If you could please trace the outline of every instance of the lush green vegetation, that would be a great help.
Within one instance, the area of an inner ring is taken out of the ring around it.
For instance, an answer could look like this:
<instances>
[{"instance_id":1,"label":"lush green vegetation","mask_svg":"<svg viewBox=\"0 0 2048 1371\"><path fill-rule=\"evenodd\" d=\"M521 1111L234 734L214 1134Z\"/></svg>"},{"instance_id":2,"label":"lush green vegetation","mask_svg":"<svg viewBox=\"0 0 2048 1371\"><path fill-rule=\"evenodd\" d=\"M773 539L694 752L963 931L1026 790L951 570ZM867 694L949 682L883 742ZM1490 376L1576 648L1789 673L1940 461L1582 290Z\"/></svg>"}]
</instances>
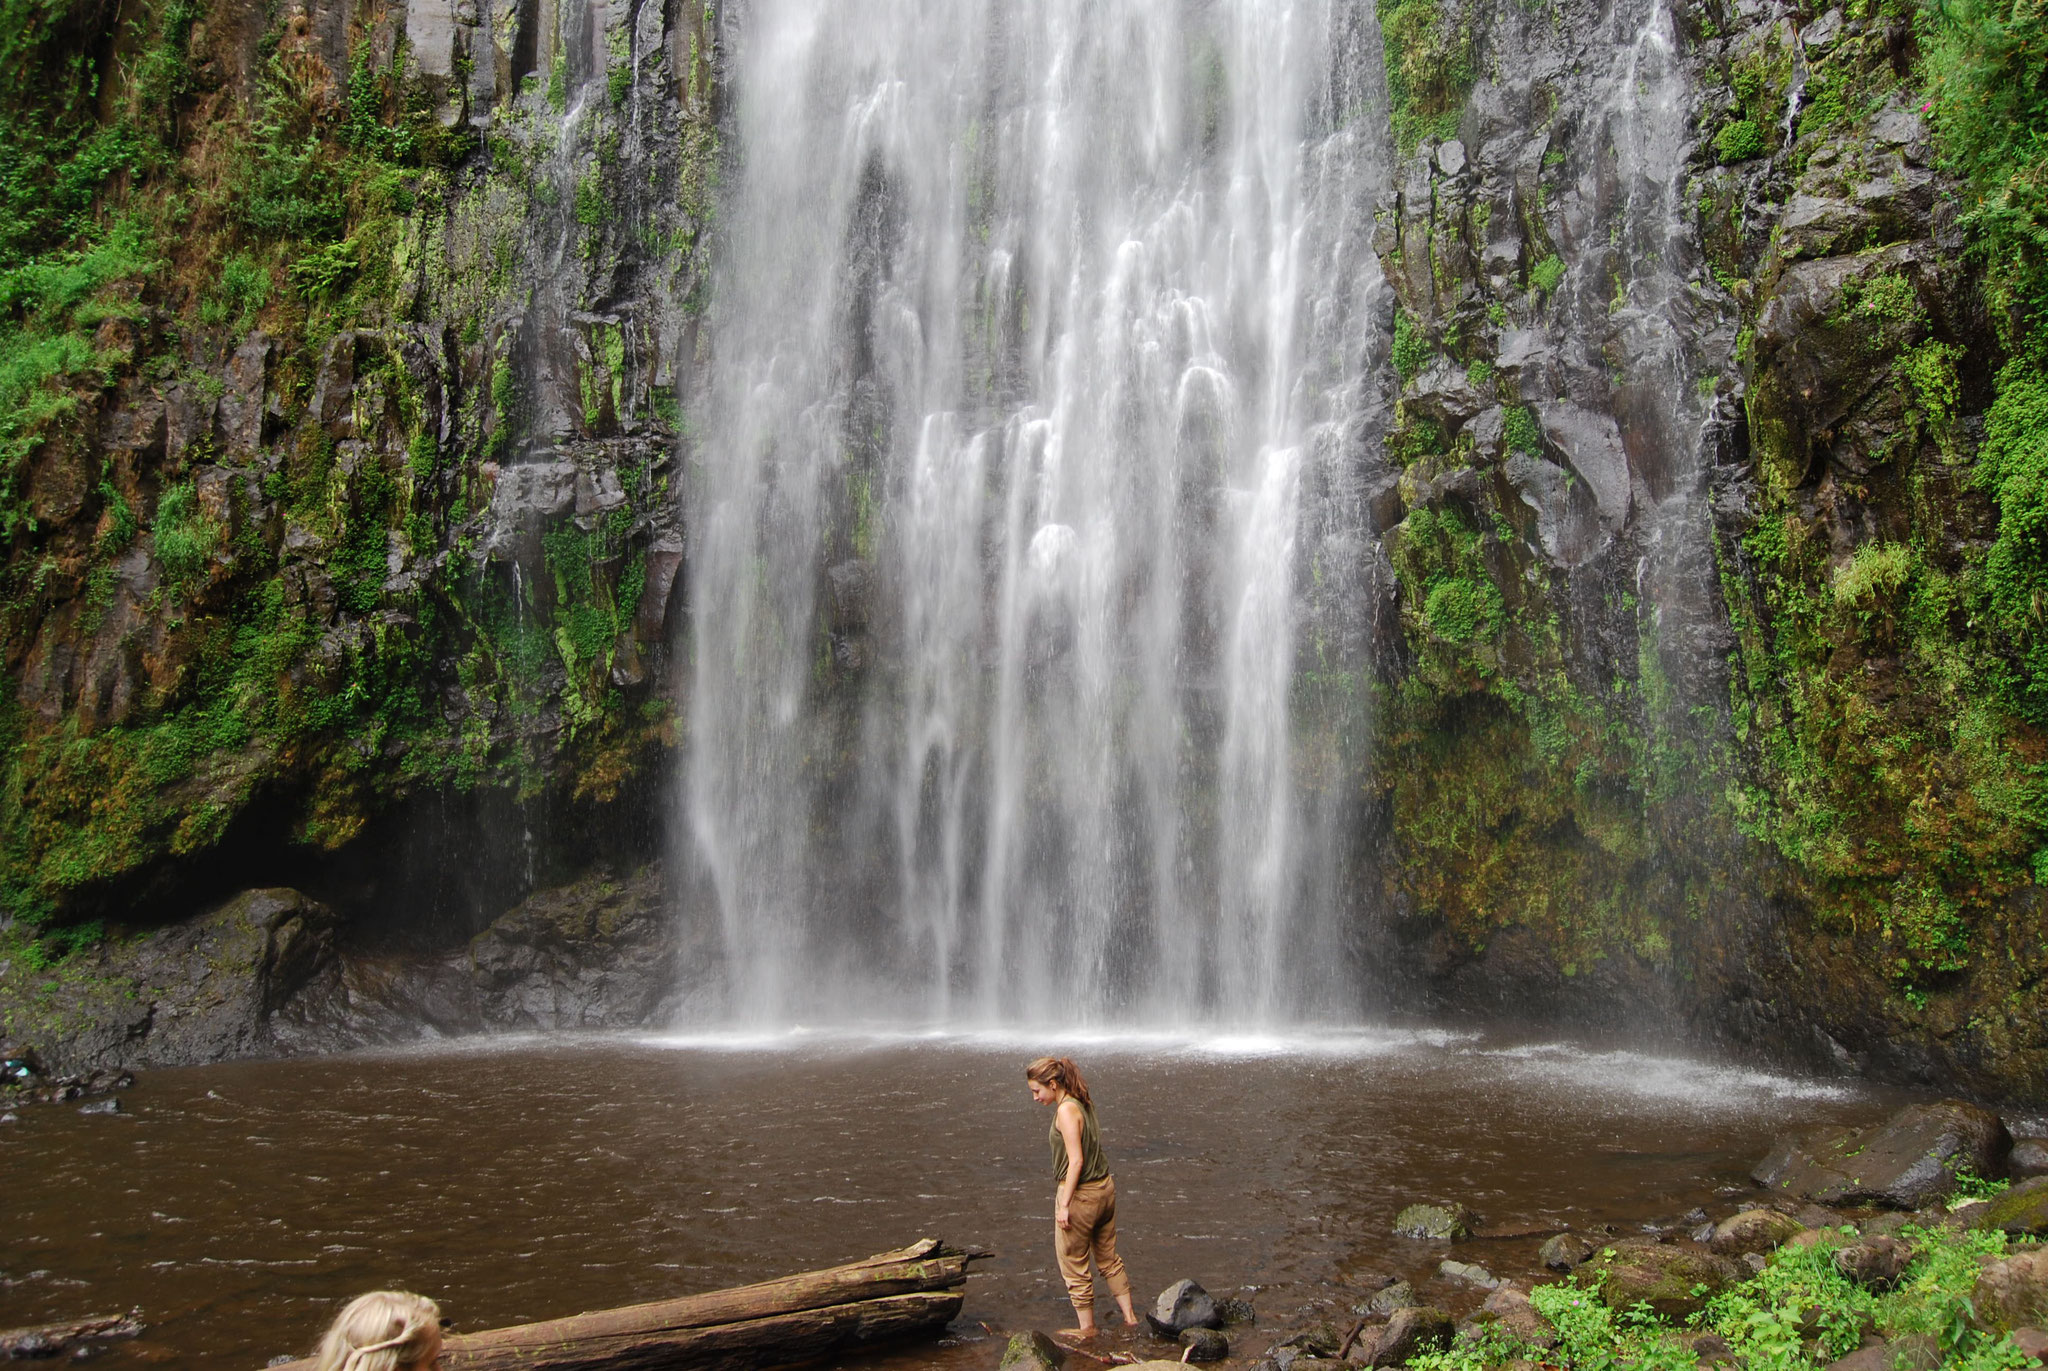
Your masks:
<instances>
[{"instance_id":1,"label":"lush green vegetation","mask_svg":"<svg viewBox=\"0 0 2048 1371\"><path fill-rule=\"evenodd\" d=\"M1687 1371L1703 1362L1690 1340L1701 1333L1717 1334L1752 1371L1813 1371L1855 1350L1867 1330L1890 1340L1916 1335L1934 1338L1950 1371L2014 1371L2033 1364L2005 1332L1984 1330L1975 1323L1971 1297L1980 1258L2007 1252L2004 1234L1908 1227L1900 1236L1919 1250L1896 1288L1878 1293L1844 1276L1833 1256L1854 1230L1846 1230L1811 1245L1780 1248L1759 1274L1711 1298L1701 1312L1681 1325L1660 1317L1644 1303L1616 1311L1603 1296L1597 1277L1539 1286L1530 1300L1556 1331L1555 1348L1532 1349L1497 1326L1481 1337L1409 1360L1414 1371L1482 1371L1521 1358L1574 1371Z\"/></svg>"},{"instance_id":2,"label":"lush green vegetation","mask_svg":"<svg viewBox=\"0 0 2048 1371\"><path fill-rule=\"evenodd\" d=\"M1456 137L1465 99L1474 81L1469 21L1456 6L1437 0L1379 0L1377 9L1384 45L1392 127L1402 156L1409 156L1424 139L1448 140Z\"/></svg>"}]
</instances>

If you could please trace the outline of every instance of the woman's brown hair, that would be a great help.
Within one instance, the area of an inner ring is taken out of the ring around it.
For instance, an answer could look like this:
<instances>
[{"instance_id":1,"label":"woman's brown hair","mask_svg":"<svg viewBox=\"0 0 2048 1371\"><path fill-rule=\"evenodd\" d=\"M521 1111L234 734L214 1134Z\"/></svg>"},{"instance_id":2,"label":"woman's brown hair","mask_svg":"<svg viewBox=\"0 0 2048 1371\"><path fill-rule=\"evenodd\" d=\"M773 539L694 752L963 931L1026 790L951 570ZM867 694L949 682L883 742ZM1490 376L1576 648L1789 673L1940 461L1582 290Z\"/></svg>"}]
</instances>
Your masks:
<instances>
[{"instance_id":1,"label":"woman's brown hair","mask_svg":"<svg viewBox=\"0 0 2048 1371\"><path fill-rule=\"evenodd\" d=\"M1085 1107L1093 1109L1088 1089L1079 1069L1071 1058L1044 1056L1029 1063L1026 1068L1027 1080L1055 1088L1076 1099Z\"/></svg>"}]
</instances>

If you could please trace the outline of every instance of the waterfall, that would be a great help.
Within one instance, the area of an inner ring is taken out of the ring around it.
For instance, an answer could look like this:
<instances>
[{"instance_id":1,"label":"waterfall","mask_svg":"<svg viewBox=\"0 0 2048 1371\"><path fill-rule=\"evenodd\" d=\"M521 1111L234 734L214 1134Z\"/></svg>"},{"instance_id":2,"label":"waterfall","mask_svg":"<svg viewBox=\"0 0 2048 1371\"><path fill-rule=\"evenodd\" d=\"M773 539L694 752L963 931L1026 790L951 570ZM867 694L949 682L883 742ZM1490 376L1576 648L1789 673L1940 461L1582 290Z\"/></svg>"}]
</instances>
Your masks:
<instances>
[{"instance_id":1,"label":"waterfall","mask_svg":"<svg viewBox=\"0 0 2048 1371\"><path fill-rule=\"evenodd\" d=\"M1368 240L1390 157L1372 23L1331 0L1139 0L1109 9L1068 0L753 0L733 22L734 161L689 505L693 672L683 798L690 848L723 929L729 1017L770 1022L877 1017L953 1022L1265 1022L1358 1012L1335 875L1359 758L1329 711L1363 709L1361 635L1326 582L1363 560L1357 453L1384 421L1388 301Z\"/></svg>"}]
</instances>

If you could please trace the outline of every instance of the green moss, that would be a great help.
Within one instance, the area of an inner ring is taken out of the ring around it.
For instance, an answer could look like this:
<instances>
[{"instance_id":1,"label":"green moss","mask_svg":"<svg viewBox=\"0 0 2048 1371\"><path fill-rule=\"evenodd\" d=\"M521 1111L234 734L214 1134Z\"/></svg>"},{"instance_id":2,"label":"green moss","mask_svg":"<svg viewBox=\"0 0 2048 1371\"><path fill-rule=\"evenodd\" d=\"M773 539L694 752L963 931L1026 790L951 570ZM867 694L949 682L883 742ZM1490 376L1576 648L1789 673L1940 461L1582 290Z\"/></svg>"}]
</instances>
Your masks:
<instances>
[{"instance_id":1,"label":"green moss","mask_svg":"<svg viewBox=\"0 0 2048 1371\"><path fill-rule=\"evenodd\" d=\"M1555 291L1565 275L1565 266L1560 257L1553 253L1536 262L1529 270L1529 283L1531 288L1546 295Z\"/></svg>"},{"instance_id":2,"label":"green moss","mask_svg":"<svg viewBox=\"0 0 2048 1371\"><path fill-rule=\"evenodd\" d=\"M1403 384L1410 383L1435 354L1435 349L1423 325L1405 310L1398 310L1395 319L1391 356L1393 364Z\"/></svg>"},{"instance_id":3,"label":"green moss","mask_svg":"<svg viewBox=\"0 0 2048 1371\"><path fill-rule=\"evenodd\" d=\"M1503 441L1508 451L1539 457L1543 451L1542 429L1535 416L1525 405L1508 406L1504 414Z\"/></svg>"},{"instance_id":4,"label":"green moss","mask_svg":"<svg viewBox=\"0 0 2048 1371\"><path fill-rule=\"evenodd\" d=\"M1715 136L1715 145L1718 158L1725 165L1749 160L1765 155L1769 149L1762 129L1750 119L1735 119L1724 123Z\"/></svg>"},{"instance_id":5,"label":"green moss","mask_svg":"<svg viewBox=\"0 0 2048 1371\"><path fill-rule=\"evenodd\" d=\"M1462 107L1474 81L1469 28L1449 15L1438 0L1378 0L1377 10L1384 47L1391 120L1401 156L1411 156L1423 138L1448 139L1456 136Z\"/></svg>"}]
</instances>

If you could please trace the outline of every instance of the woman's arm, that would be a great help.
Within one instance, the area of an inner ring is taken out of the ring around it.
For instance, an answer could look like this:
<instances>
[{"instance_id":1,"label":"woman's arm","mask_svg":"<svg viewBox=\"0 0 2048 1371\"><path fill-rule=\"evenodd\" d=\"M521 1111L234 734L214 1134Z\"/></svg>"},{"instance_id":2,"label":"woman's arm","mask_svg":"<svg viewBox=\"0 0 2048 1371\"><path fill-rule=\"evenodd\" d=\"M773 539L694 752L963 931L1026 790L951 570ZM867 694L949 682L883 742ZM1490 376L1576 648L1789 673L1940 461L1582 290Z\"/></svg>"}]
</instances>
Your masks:
<instances>
[{"instance_id":1,"label":"woman's arm","mask_svg":"<svg viewBox=\"0 0 2048 1371\"><path fill-rule=\"evenodd\" d=\"M1082 1111L1080 1105L1071 1099L1065 1099L1056 1107L1056 1123L1066 1148L1067 1160L1066 1173L1056 1196L1055 1217L1057 1226L1062 1229L1070 1228L1070 1202L1078 1186L1082 1167Z\"/></svg>"}]
</instances>

